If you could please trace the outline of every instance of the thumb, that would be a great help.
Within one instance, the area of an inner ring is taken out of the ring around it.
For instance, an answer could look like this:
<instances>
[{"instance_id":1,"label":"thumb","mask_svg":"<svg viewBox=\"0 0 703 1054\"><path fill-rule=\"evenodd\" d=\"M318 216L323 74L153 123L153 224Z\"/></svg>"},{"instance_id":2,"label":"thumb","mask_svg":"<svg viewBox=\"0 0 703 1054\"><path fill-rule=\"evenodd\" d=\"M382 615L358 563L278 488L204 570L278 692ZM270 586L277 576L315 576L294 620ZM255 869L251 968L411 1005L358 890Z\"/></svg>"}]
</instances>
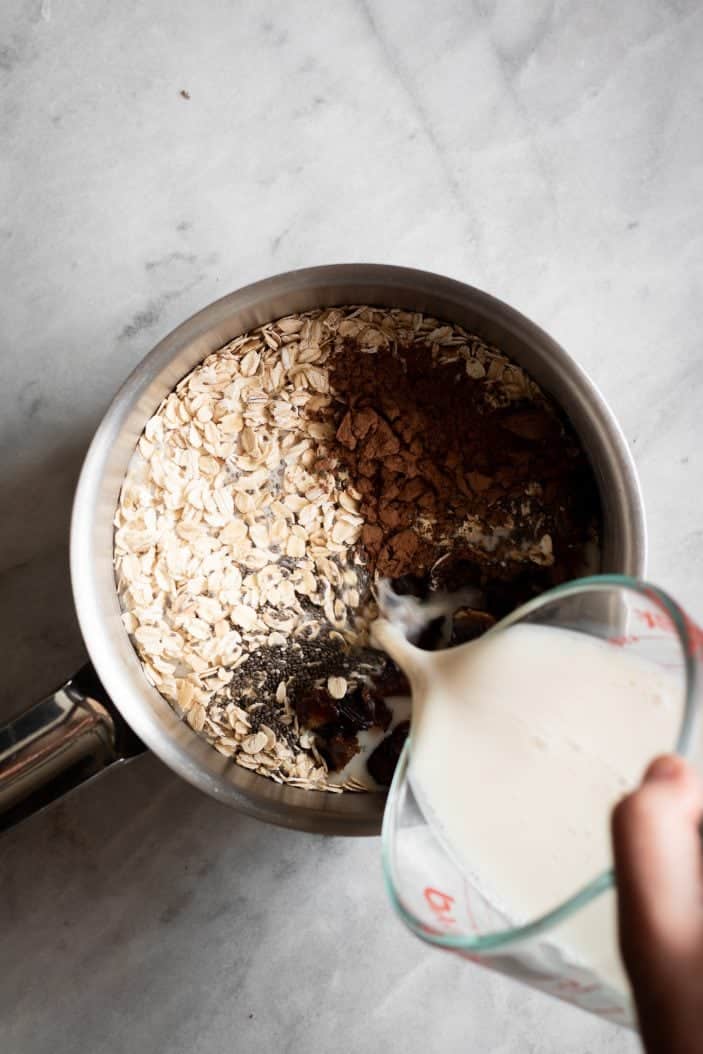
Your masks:
<instances>
[{"instance_id":1,"label":"thumb","mask_svg":"<svg viewBox=\"0 0 703 1054\"><path fill-rule=\"evenodd\" d=\"M694 770L679 757L663 756L651 763L639 789L622 800L614 811L612 825L619 910L621 947L628 971L636 974L641 967L643 952L648 963L652 956L652 946L659 950L652 968L674 957L680 961L696 954L700 957L703 938L703 874L699 825L703 808L703 790Z\"/></svg>"}]
</instances>

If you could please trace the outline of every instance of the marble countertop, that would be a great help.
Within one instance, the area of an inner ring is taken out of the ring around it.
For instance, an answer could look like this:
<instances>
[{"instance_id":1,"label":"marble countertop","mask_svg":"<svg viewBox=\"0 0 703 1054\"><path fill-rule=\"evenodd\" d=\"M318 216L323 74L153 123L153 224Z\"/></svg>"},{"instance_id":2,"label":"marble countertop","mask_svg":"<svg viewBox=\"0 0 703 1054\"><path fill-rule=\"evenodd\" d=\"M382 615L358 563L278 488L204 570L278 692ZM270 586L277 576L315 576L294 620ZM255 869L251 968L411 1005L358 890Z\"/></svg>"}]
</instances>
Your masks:
<instances>
[{"instance_id":1,"label":"marble countertop","mask_svg":"<svg viewBox=\"0 0 703 1054\"><path fill-rule=\"evenodd\" d=\"M245 2L4 0L0 12L0 451L0 628L4 645L0 716L12 714L71 674L85 656L72 609L67 568L68 522L72 490L90 436L117 385L160 337L201 306L257 277L316 263L367 260L423 267L466 280L514 304L553 334L587 369L613 405L635 453L648 505L651 576L703 617L703 486L697 433L702 385L703 138L698 134L703 100L703 10L696 0L626 0L622 4L501 0L468 4L407 0ZM1 1016L7 1054L161 1052L390 1050L514 1054L633 1054L636 1038L415 942L392 916L382 888L378 841L317 838L258 825L201 796L147 755L95 781L3 837L0 854Z\"/></svg>"}]
</instances>

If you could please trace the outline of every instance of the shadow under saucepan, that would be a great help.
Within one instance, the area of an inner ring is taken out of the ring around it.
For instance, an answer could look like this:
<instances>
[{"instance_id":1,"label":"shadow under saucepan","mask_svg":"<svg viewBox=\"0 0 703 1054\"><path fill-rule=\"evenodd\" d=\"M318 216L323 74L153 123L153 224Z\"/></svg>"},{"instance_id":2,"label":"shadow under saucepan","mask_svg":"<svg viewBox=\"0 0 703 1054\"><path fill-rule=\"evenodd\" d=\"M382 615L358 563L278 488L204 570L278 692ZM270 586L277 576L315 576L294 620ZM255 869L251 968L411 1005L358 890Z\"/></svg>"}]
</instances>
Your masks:
<instances>
[{"instance_id":1,"label":"shadow under saucepan","mask_svg":"<svg viewBox=\"0 0 703 1054\"><path fill-rule=\"evenodd\" d=\"M68 444L48 449L40 458L23 459L19 437L6 437L2 445L5 454L0 467L0 492L3 496L3 512L0 518L0 638L3 643L3 669L0 681L0 723L16 715L50 692L74 673L87 660L73 605L70 581L68 549L71 507L81 465L90 440L88 432Z\"/></svg>"}]
</instances>

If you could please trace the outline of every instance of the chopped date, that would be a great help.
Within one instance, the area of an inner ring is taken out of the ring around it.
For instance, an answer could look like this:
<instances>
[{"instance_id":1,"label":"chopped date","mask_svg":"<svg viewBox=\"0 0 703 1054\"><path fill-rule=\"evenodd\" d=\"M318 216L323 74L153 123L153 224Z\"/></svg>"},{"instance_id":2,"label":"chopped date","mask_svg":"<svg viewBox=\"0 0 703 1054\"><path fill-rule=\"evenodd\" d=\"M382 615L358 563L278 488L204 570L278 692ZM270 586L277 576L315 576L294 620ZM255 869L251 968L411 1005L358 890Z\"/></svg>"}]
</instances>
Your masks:
<instances>
[{"instance_id":1,"label":"chopped date","mask_svg":"<svg viewBox=\"0 0 703 1054\"><path fill-rule=\"evenodd\" d=\"M319 738L318 743L318 750L326 762L330 771L340 771L361 750L355 733L346 735L341 732L336 732L328 738Z\"/></svg>"},{"instance_id":2,"label":"chopped date","mask_svg":"<svg viewBox=\"0 0 703 1054\"><path fill-rule=\"evenodd\" d=\"M371 754L367 761L367 768L374 780L381 786L389 786L403 747L408 735L410 724L408 720L398 724L394 730L387 736Z\"/></svg>"},{"instance_id":3,"label":"chopped date","mask_svg":"<svg viewBox=\"0 0 703 1054\"><path fill-rule=\"evenodd\" d=\"M373 716L373 724L381 728L385 731L389 726L392 720L392 713L386 704L383 696L376 687L366 685L361 688L361 694L363 699Z\"/></svg>"},{"instance_id":4,"label":"chopped date","mask_svg":"<svg viewBox=\"0 0 703 1054\"><path fill-rule=\"evenodd\" d=\"M379 688L373 685L364 684L355 688L340 699L333 698L326 687L316 687L295 699L293 705L302 726L315 732L318 748L332 771L343 768L347 761L358 752L357 733L375 726L385 731L391 723L392 715L384 700L383 694ZM356 747L346 760L342 760L351 747L351 743Z\"/></svg>"},{"instance_id":5,"label":"chopped date","mask_svg":"<svg viewBox=\"0 0 703 1054\"><path fill-rule=\"evenodd\" d=\"M384 667L373 679L373 687L381 698L387 698L397 696L410 696L410 685L405 675L396 664L389 659Z\"/></svg>"},{"instance_id":6,"label":"chopped date","mask_svg":"<svg viewBox=\"0 0 703 1054\"><path fill-rule=\"evenodd\" d=\"M487 612L468 608L462 608L453 613L452 620L452 630L450 640L450 646L461 644L478 638L495 624L495 618Z\"/></svg>"},{"instance_id":7,"label":"chopped date","mask_svg":"<svg viewBox=\"0 0 703 1054\"><path fill-rule=\"evenodd\" d=\"M314 688L305 693L293 698L293 706L302 727L314 731L318 731L330 725L337 720L339 716L338 701L332 697L326 688Z\"/></svg>"}]
</instances>

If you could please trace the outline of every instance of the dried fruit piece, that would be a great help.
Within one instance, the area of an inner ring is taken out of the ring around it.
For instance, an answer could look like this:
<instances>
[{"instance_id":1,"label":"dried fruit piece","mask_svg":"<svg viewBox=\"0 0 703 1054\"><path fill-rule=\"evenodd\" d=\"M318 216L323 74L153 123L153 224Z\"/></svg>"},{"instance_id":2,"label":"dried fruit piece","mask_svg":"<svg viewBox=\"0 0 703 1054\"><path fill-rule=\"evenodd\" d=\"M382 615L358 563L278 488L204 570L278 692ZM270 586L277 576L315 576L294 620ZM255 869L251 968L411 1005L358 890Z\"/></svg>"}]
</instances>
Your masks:
<instances>
[{"instance_id":1,"label":"dried fruit piece","mask_svg":"<svg viewBox=\"0 0 703 1054\"><path fill-rule=\"evenodd\" d=\"M391 781L403 747L409 733L410 723L407 721L399 723L394 730L387 736L383 740L370 755L367 761L367 768L374 780L381 786L390 786Z\"/></svg>"},{"instance_id":2,"label":"dried fruit piece","mask_svg":"<svg viewBox=\"0 0 703 1054\"><path fill-rule=\"evenodd\" d=\"M452 614L452 628L450 640L451 645L461 644L475 639L483 634L495 624L495 618L487 612L463 607Z\"/></svg>"},{"instance_id":3,"label":"dried fruit piece","mask_svg":"<svg viewBox=\"0 0 703 1054\"><path fill-rule=\"evenodd\" d=\"M352 734L335 733L328 739L318 739L318 749L331 771L340 771L361 750L357 738Z\"/></svg>"}]
</instances>

